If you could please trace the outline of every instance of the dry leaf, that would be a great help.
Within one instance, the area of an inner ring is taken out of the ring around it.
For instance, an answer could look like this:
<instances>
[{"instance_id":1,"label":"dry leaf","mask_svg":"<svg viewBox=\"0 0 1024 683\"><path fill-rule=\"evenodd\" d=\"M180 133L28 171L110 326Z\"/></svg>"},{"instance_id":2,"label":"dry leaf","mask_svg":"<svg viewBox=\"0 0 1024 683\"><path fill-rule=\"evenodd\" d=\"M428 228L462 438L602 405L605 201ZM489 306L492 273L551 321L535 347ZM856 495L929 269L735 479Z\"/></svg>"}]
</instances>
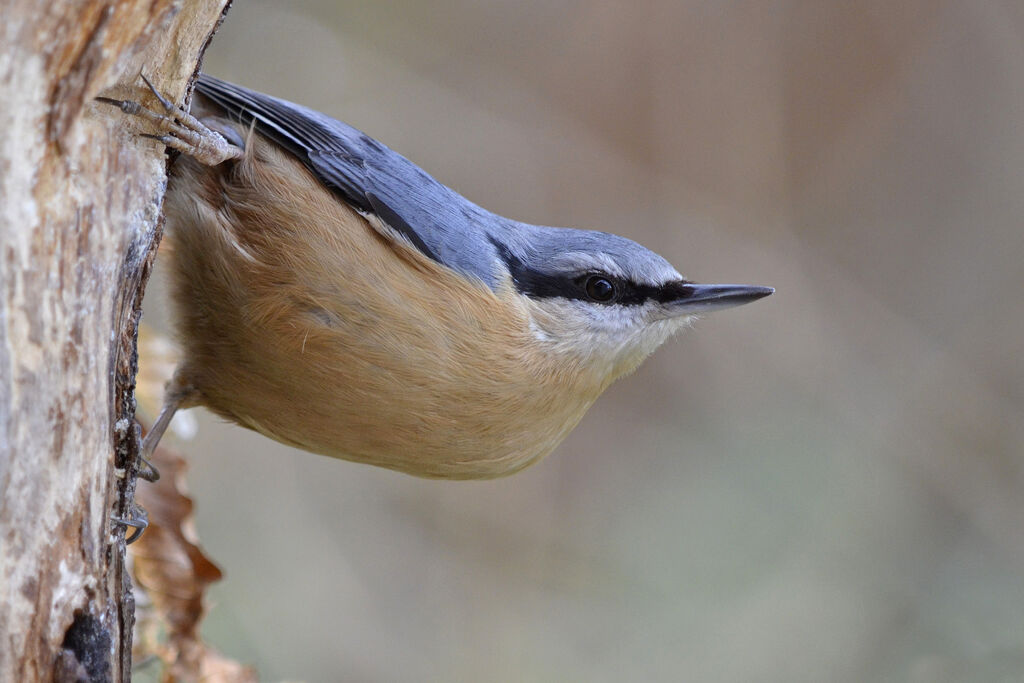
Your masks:
<instances>
[{"instance_id":1,"label":"dry leaf","mask_svg":"<svg viewBox=\"0 0 1024 683\"><path fill-rule=\"evenodd\" d=\"M201 680L217 683L257 681L255 672L221 655L201 640L199 629L206 610L204 597L208 586L222 577L221 571L199 548L192 515L193 503L186 493L184 483L185 460L172 450L161 447L154 453L153 463L161 473L160 481L141 485L137 490L137 500L149 513L149 526L138 541L131 545L132 571L136 585L144 591L151 606L141 619L135 657L138 662L155 655L164 663L164 681Z\"/></svg>"}]
</instances>

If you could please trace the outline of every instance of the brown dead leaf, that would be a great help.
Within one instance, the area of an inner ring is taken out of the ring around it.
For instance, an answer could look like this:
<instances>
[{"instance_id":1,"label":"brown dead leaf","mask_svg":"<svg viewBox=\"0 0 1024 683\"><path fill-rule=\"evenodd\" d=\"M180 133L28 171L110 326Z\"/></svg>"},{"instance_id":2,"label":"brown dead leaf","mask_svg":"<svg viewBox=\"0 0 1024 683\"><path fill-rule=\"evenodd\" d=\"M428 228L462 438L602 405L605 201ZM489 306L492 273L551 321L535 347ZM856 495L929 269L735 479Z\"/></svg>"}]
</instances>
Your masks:
<instances>
[{"instance_id":1,"label":"brown dead leaf","mask_svg":"<svg viewBox=\"0 0 1024 683\"><path fill-rule=\"evenodd\" d=\"M157 482L140 486L137 490L137 500L149 513L149 526L139 540L130 546L133 576L137 587L144 591L151 605L148 614L141 615L135 657L137 662L156 655L165 665L163 679L167 681L198 680L220 683L248 682L258 680L253 670L225 657L202 641L199 630L206 611L205 592L210 584L222 578L222 572L200 549L194 526L193 503L185 491L184 472L187 465L183 457L170 449L161 447L154 454L153 462L162 474Z\"/></svg>"}]
</instances>

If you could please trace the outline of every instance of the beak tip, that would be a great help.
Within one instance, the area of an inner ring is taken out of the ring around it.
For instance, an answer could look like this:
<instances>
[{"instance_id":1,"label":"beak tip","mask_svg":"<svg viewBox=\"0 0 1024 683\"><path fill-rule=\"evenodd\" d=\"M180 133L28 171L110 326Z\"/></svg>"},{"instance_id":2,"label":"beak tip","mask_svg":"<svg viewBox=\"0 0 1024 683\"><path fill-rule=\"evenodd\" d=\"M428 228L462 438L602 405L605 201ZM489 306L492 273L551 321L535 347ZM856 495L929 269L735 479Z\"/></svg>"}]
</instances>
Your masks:
<instances>
[{"instance_id":1,"label":"beak tip","mask_svg":"<svg viewBox=\"0 0 1024 683\"><path fill-rule=\"evenodd\" d=\"M743 288L738 288L734 294L727 294L723 296L723 303L727 305L740 305L752 302L772 295L775 291L775 287L759 286L750 286Z\"/></svg>"}]
</instances>

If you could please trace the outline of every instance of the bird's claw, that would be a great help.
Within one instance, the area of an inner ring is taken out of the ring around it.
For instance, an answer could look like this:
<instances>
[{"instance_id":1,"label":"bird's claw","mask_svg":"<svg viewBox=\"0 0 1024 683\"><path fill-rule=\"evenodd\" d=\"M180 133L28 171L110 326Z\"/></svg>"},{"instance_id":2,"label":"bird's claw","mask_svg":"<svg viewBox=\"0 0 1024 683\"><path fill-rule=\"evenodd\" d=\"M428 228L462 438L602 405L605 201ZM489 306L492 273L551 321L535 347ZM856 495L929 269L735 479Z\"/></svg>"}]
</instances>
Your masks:
<instances>
[{"instance_id":1,"label":"bird's claw","mask_svg":"<svg viewBox=\"0 0 1024 683\"><path fill-rule=\"evenodd\" d=\"M137 540L149 525L148 514L145 509L140 506L133 501L129 505L129 517L125 518L112 515L110 518L112 522L120 526L133 528L133 530L130 535L126 535L125 544L131 544Z\"/></svg>"},{"instance_id":2,"label":"bird's claw","mask_svg":"<svg viewBox=\"0 0 1024 683\"><path fill-rule=\"evenodd\" d=\"M144 74L139 74L150 91L164 109L164 113L155 112L137 102L100 96L95 98L99 102L116 107L126 114L138 117L157 127L159 134L141 133L141 137L157 140L166 146L190 156L206 165L214 166L228 160L243 157L243 150L230 143L220 134L212 130L196 118L161 94Z\"/></svg>"}]
</instances>

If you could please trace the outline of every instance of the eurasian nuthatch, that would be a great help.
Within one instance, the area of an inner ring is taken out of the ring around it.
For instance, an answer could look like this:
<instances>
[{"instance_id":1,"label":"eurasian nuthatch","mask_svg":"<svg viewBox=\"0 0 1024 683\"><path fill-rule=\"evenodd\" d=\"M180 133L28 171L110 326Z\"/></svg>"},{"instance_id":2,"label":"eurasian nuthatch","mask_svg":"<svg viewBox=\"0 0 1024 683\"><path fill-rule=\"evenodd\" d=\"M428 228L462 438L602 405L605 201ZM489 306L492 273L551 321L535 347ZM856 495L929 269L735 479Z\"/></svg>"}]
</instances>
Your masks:
<instances>
[{"instance_id":1,"label":"eurasian nuthatch","mask_svg":"<svg viewBox=\"0 0 1024 683\"><path fill-rule=\"evenodd\" d=\"M457 479L490 478L514 473L552 452L609 384L630 371L696 314L749 302L774 292L765 286L695 284L683 278L665 259L628 239L602 232L535 226L495 215L468 201L380 142L319 112L203 75L192 116L163 99L165 113L151 112L132 102L105 100L156 125L160 142L183 153L171 166L165 202L174 298L183 358L170 385L165 406L142 451L150 452L176 408L196 404L281 442L318 453L428 477Z\"/></svg>"}]
</instances>

